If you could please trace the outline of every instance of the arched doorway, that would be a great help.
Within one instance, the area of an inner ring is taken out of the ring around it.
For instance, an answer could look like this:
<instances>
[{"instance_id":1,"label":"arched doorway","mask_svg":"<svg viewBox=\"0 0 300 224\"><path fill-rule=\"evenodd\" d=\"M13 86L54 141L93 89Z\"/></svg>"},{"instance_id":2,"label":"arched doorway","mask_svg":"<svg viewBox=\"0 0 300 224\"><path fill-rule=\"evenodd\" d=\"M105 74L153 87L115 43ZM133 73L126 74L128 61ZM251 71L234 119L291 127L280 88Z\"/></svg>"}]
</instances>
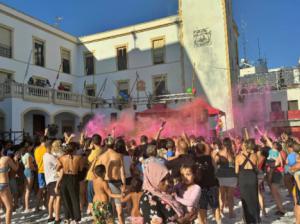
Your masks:
<instances>
[{"instance_id":1,"label":"arched doorway","mask_svg":"<svg viewBox=\"0 0 300 224\"><path fill-rule=\"evenodd\" d=\"M50 121L50 115L45 111L41 109L30 109L24 112L23 113L23 128L26 133L28 133L33 136L38 135L43 135L45 129L49 123Z\"/></svg>"},{"instance_id":2,"label":"arched doorway","mask_svg":"<svg viewBox=\"0 0 300 224\"><path fill-rule=\"evenodd\" d=\"M58 135L62 136L64 132L71 133L73 133L77 131L77 126L78 126L80 122L80 118L75 114L71 112L60 112L55 115L54 116L54 122L58 127Z\"/></svg>"}]
</instances>

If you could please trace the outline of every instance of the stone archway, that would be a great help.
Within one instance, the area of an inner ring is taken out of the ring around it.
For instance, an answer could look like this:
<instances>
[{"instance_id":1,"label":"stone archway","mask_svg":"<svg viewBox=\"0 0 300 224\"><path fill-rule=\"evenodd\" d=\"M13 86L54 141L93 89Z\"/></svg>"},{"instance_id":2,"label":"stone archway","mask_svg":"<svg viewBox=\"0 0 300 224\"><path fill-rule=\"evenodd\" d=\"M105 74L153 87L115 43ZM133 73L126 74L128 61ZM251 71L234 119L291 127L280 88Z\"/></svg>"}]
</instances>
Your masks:
<instances>
[{"instance_id":1,"label":"stone archway","mask_svg":"<svg viewBox=\"0 0 300 224\"><path fill-rule=\"evenodd\" d=\"M38 108L30 108L22 113L22 126L25 132L28 133L33 136L36 135L43 135L45 129L50 122L50 116L48 112L42 109Z\"/></svg>"},{"instance_id":2,"label":"stone archway","mask_svg":"<svg viewBox=\"0 0 300 224\"><path fill-rule=\"evenodd\" d=\"M80 117L74 113L69 111L60 111L62 112L58 112L53 116L54 118L54 122L58 127L58 135L61 136L62 136L64 132L72 133L77 132L79 123L80 123Z\"/></svg>"}]
</instances>

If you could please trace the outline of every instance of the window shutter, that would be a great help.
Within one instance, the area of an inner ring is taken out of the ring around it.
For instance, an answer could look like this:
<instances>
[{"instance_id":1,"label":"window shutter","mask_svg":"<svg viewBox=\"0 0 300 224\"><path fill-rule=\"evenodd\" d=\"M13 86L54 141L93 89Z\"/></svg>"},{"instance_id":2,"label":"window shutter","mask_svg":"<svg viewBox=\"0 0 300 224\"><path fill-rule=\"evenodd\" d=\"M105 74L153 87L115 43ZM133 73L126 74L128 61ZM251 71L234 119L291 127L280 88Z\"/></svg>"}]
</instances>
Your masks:
<instances>
[{"instance_id":1,"label":"window shutter","mask_svg":"<svg viewBox=\"0 0 300 224\"><path fill-rule=\"evenodd\" d=\"M65 50L62 50L61 55L62 53L62 59L70 60L70 52Z\"/></svg>"},{"instance_id":2,"label":"window shutter","mask_svg":"<svg viewBox=\"0 0 300 224\"><path fill-rule=\"evenodd\" d=\"M5 46L7 47L11 47L11 30L7 29L3 27L0 27L0 44Z\"/></svg>"},{"instance_id":3,"label":"window shutter","mask_svg":"<svg viewBox=\"0 0 300 224\"><path fill-rule=\"evenodd\" d=\"M163 63L164 61L164 39L157 39L159 40L154 40L153 43L153 63L156 64Z\"/></svg>"}]
</instances>

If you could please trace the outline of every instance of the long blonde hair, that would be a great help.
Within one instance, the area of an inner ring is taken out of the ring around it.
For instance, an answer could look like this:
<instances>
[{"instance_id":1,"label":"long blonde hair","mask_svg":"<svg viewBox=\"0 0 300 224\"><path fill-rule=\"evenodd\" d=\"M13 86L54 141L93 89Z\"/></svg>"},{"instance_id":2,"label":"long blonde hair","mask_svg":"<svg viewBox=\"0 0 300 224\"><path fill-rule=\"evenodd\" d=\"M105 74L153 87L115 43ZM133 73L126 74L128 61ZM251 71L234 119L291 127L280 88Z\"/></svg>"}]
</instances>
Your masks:
<instances>
[{"instance_id":1,"label":"long blonde hair","mask_svg":"<svg viewBox=\"0 0 300 224\"><path fill-rule=\"evenodd\" d=\"M56 140L54 141L53 141L51 149L51 154L55 155L56 156L62 156L63 154L62 145L62 141L60 140Z\"/></svg>"}]
</instances>

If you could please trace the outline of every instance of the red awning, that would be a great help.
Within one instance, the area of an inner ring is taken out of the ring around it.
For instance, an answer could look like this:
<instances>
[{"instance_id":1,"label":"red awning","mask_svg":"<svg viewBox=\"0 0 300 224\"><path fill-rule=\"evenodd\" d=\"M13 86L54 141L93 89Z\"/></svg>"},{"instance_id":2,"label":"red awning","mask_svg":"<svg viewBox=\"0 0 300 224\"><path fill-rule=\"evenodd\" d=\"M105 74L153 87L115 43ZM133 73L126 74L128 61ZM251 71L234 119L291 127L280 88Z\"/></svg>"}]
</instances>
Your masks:
<instances>
[{"instance_id":1,"label":"red awning","mask_svg":"<svg viewBox=\"0 0 300 224\"><path fill-rule=\"evenodd\" d=\"M151 108L141 112L136 113L137 116L168 116L173 115L177 113L178 113L178 111L168 108L167 108L165 104L153 104Z\"/></svg>"},{"instance_id":2,"label":"red awning","mask_svg":"<svg viewBox=\"0 0 300 224\"><path fill-rule=\"evenodd\" d=\"M198 98L189 103L187 103L182 106L181 106L175 110L173 109L167 108L165 104L153 104L151 108L141 112L137 112L136 115L139 116L167 116L178 115L178 112L179 113L184 116L185 116L196 111L200 113L201 111L206 110L207 110L208 114L208 116L214 116L219 114L224 115L225 113L220 110L215 108L211 106L205 101L200 98Z\"/></svg>"},{"instance_id":3,"label":"red awning","mask_svg":"<svg viewBox=\"0 0 300 224\"><path fill-rule=\"evenodd\" d=\"M207 102L200 98L198 98L192 102L194 103L192 104L196 104L194 105L201 107L199 108L203 108L203 109L208 111L208 115L211 116L217 115L219 114L223 115L226 114L222 111L213 107L207 103Z\"/></svg>"}]
</instances>

